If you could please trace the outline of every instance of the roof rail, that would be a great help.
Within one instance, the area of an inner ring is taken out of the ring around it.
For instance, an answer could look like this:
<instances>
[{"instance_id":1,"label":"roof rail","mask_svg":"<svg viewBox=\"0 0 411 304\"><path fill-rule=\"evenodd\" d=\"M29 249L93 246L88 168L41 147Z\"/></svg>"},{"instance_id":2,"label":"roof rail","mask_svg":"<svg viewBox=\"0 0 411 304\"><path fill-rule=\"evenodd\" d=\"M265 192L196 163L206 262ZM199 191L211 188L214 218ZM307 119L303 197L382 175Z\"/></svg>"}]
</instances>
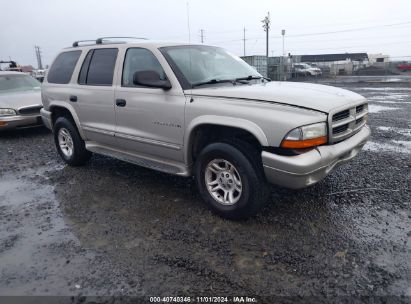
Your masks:
<instances>
[{"instance_id":1,"label":"roof rail","mask_svg":"<svg viewBox=\"0 0 411 304\"><path fill-rule=\"evenodd\" d=\"M76 41L71 45L74 47L78 47L79 45L79 43L88 42L95 42L95 40L78 40L80 41Z\"/></svg>"},{"instance_id":2,"label":"roof rail","mask_svg":"<svg viewBox=\"0 0 411 304\"><path fill-rule=\"evenodd\" d=\"M95 42L97 44L101 44L103 43L105 39L133 39L144 40L148 40L147 38L141 37L100 37L102 38L98 38Z\"/></svg>"}]
</instances>

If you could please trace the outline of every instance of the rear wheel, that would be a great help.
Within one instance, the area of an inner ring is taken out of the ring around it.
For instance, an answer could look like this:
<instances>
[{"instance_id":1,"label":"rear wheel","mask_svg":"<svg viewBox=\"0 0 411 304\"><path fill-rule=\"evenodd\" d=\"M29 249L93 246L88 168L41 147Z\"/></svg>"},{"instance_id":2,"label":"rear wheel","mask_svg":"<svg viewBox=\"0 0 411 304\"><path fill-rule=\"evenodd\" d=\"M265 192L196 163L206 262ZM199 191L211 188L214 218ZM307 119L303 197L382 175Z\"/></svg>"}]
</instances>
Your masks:
<instances>
[{"instance_id":1,"label":"rear wheel","mask_svg":"<svg viewBox=\"0 0 411 304\"><path fill-rule=\"evenodd\" d=\"M213 143L204 148L197 160L195 166L195 173L197 185L201 196L208 205L212 211L223 217L230 219L243 219L255 215L263 206L267 201L268 188L262 170L261 162L256 161L260 158L254 149L246 143L242 144L232 143Z\"/></svg>"},{"instance_id":2,"label":"rear wheel","mask_svg":"<svg viewBox=\"0 0 411 304\"><path fill-rule=\"evenodd\" d=\"M89 160L91 156L91 152L87 151L85 147L85 144L80 135L76 127L73 122L65 117L59 117L56 121L53 128L54 134L54 139L58 152L63 160L68 164L72 166L80 166L85 164Z\"/></svg>"}]
</instances>

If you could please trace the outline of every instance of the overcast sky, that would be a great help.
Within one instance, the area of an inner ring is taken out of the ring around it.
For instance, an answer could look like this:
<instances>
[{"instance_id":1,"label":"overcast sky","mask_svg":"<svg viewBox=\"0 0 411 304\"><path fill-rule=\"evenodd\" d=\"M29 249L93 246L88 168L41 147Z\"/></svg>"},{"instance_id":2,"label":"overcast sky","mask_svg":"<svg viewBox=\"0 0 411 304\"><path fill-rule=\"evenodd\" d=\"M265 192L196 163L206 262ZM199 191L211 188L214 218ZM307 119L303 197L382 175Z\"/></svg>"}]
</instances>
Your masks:
<instances>
[{"instance_id":1,"label":"overcast sky","mask_svg":"<svg viewBox=\"0 0 411 304\"><path fill-rule=\"evenodd\" d=\"M204 29L205 43L221 46L238 55L243 55L243 28L246 28L246 55L265 55L265 35L261 21L269 11L271 15L270 46L270 55L282 55L281 29L286 29L285 44L285 52L295 54L313 54L355 52L383 53L411 60L411 0L305 0L295 1L251 0L246 1L238 0L101 0L0 0L0 60L6 60L10 57L21 64L31 64L37 67L34 45L39 45L42 51L44 64L49 64L60 49L71 45L74 40L89 39L104 36L141 36L156 40L188 41L187 2L189 8L191 36L191 43L200 43L200 29Z\"/></svg>"}]
</instances>

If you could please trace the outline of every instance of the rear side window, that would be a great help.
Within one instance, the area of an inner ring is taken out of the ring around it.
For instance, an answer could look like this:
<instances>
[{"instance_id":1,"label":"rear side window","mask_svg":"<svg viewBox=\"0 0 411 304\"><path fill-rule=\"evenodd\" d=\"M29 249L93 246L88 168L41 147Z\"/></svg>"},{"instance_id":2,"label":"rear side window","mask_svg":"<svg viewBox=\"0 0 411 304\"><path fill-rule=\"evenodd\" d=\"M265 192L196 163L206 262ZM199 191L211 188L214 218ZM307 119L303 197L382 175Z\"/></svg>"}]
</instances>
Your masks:
<instances>
[{"instance_id":1,"label":"rear side window","mask_svg":"<svg viewBox=\"0 0 411 304\"><path fill-rule=\"evenodd\" d=\"M104 86L111 86L113 82L113 78L118 49L110 49L99 49L91 50L87 55L85 59L79 75L79 84L93 85Z\"/></svg>"},{"instance_id":2,"label":"rear side window","mask_svg":"<svg viewBox=\"0 0 411 304\"><path fill-rule=\"evenodd\" d=\"M69 83L73 73L74 69L79 58L81 54L80 50L72 51L60 53L55 60L48 73L47 79L49 83L64 84Z\"/></svg>"}]
</instances>

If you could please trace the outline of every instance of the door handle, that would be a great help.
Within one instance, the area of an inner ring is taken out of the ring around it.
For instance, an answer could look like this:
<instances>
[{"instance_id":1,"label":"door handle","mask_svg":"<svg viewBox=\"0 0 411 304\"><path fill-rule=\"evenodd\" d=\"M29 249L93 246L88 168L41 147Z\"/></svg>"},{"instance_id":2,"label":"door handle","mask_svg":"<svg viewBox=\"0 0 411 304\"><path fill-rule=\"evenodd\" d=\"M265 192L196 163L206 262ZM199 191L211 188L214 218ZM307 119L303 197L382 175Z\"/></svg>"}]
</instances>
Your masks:
<instances>
[{"instance_id":1,"label":"door handle","mask_svg":"<svg viewBox=\"0 0 411 304\"><path fill-rule=\"evenodd\" d=\"M121 107L125 107L126 105L126 100L122 99L116 99L116 106Z\"/></svg>"},{"instance_id":2,"label":"door handle","mask_svg":"<svg viewBox=\"0 0 411 304\"><path fill-rule=\"evenodd\" d=\"M73 102L77 102L77 96L71 95L69 98L70 101Z\"/></svg>"}]
</instances>

